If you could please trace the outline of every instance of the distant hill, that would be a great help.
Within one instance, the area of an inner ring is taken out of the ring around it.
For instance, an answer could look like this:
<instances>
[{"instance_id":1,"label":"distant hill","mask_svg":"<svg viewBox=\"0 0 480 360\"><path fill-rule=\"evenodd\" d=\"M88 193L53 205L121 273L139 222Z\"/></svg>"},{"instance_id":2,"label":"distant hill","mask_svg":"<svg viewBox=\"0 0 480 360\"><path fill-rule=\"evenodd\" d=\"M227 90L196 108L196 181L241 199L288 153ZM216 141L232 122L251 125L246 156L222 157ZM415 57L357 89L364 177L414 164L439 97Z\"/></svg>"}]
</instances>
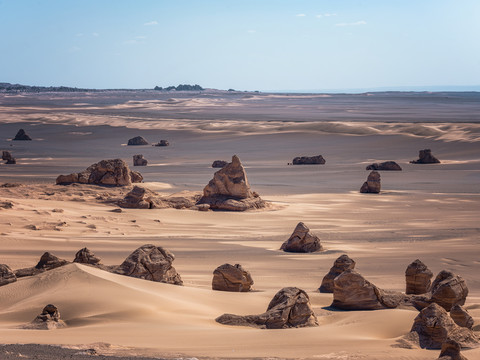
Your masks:
<instances>
[{"instance_id":1,"label":"distant hill","mask_svg":"<svg viewBox=\"0 0 480 360\"><path fill-rule=\"evenodd\" d=\"M176 87L174 86L169 86L165 88L159 87L160 86L155 86L154 90L163 91L201 91L205 89L199 85L196 84L194 85L181 84Z\"/></svg>"},{"instance_id":2,"label":"distant hill","mask_svg":"<svg viewBox=\"0 0 480 360\"><path fill-rule=\"evenodd\" d=\"M11 92L15 93L22 92L32 92L36 93L45 92L78 92L95 91L99 91L94 89L86 89L73 87L57 86L53 87L33 86L17 84L5 83L0 83L0 92Z\"/></svg>"}]
</instances>

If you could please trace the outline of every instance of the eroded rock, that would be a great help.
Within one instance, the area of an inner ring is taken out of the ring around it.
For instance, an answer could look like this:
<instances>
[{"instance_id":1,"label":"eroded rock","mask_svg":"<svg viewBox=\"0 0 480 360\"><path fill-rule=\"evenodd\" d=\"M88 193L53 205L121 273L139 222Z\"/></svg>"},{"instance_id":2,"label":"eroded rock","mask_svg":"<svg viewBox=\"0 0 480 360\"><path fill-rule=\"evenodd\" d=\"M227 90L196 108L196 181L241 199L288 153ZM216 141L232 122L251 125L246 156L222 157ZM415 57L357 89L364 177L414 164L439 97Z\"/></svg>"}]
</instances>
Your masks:
<instances>
[{"instance_id":1,"label":"eroded rock","mask_svg":"<svg viewBox=\"0 0 480 360\"><path fill-rule=\"evenodd\" d=\"M16 160L9 151L2 151L2 160L6 161L6 164L16 164Z\"/></svg>"},{"instance_id":2,"label":"eroded rock","mask_svg":"<svg viewBox=\"0 0 480 360\"><path fill-rule=\"evenodd\" d=\"M249 272L243 269L243 267L239 264L232 265L227 263L220 266L215 269L213 273L212 288L214 290L237 292L246 292L250 291L253 284L254 283L251 276Z\"/></svg>"},{"instance_id":3,"label":"eroded rock","mask_svg":"<svg viewBox=\"0 0 480 360\"><path fill-rule=\"evenodd\" d=\"M360 193L380 193L381 187L380 178L380 174L376 171L372 171L368 176L367 180L362 186L360 190Z\"/></svg>"},{"instance_id":4,"label":"eroded rock","mask_svg":"<svg viewBox=\"0 0 480 360\"><path fill-rule=\"evenodd\" d=\"M95 265L99 264L101 260L92 252L87 248L86 247L81 249L76 253L74 261L76 263Z\"/></svg>"},{"instance_id":5,"label":"eroded rock","mask_svg":"<svg viewBox=\"0 0 480 360\"><path fill-rule=\"evenodd\" d=\"M65 322L60 318L60 314L56 306L52 304L47 304L44 308L41 314L36 317L30 324L24 326L22 327L26 329L39 330L51 330L66 327Z\"/></svg>"},{"instance_id":6,"label":"eroded rock","mask_svg":"<svg viewBox=\"0 0 480 360\"><path fill-rule=\"evenodd\" d=\"M470 314L462 306L457 304L452 307L450 311L450 315L451 317L457 325L471 329L472 329L474 324L474 320Z\"/></svg>"},{"instance_id":7,"label":"eroded rock","mask_svg":"<svg viewBox=\"0 0 480 360\"><path fill-rule=\"evenodd\" d=\"M354 269L356 262L345 254L337 258L334 263L329 272L325 276L322 281L319 291L323 293L333 293L334 287L334 279L339 275L345 271L350 269Z\"/></svg>"},{"instance_id":8,"label":"eroded rock","mask_svg":"<svg viewBox=\"0 0 480 360\"><path fill-rule=\"evenodd\" d=\"M433 276L433 274L428 268L425 264L418 259L408 265L405 273L406 279L406 294L422 294L427 293L430 289L431 283L431 279Z\"/></svg>"},{"instance_id":9,"label":"eroded rock","mask_svg":"<svg viewBox=\"0 0 480 360\"><path fill-rule=\"evenodd\" d=\"M310 156L312 157L307 156L295 157L292 162L293 165L302 165L321 164L325 164L326 162L322 155L319 155L315 156Z\"/></svg>"},{"instance_id":10,"label":"eroded rock","mask_svg":"<svg viewBox=\"0 0 480 360\"><path fill-rule=\"evenodd\" d=\"M464 305L468 292L468 288L464 279L450 271L442 270L437 276L432 284L431 291L432 295L430 300L438 304L448 311L455 305Z\"/></svg>"},{"instance_id":11,"label":"eroded rock","mask_svg":"<svg viewBox=\"0 0 480 360\"><path fill-rule=\"evenodd\" d=\"M130 146L143 145L147 145L149 144L148 141L141 136L137 136L137 137L132 138L128 140L128 144L126 144Z\"/></svg>"},{"instance_id":12,"label":"eroded rock","mask_svg":"<svg viewBox=\"0 0 480 360\"><path fill-rule=\"evenodd\" d=\"M370 170L391 171L401 171L402 169L396 162L392 161L385 161L387 162L378 163L374 163L366 167L366 170Z\"/></svg>"},{"instance_id":13,"label":"eroded rock","mask_svg":"<svg viewBox=\"0 0 480 360\"><path fill-rule=\"evenodd\" d=\"M442 344L441 351L441 352L438 359L441 360L469 360L461 354L461 347L459 343L454 340L450 339L448 339Z\"/></svg>"},{"instance_id":14,"label":"eroded rock","mask_svg":"<svg viewBox=\"0 0 480 360\"><path fill-rule=\"evenodd\" d=\"M431 150L429 149L419 150L419 159L410 161L410 163L415 164L429 164L440 163L440 162L436 157L431 154Z\"/></svg>"},{"instance_id":15,"label":"eroded rock","mask_svg":"<svg viewBox=\"0 0 480 360\"><path fill-rule=\"evenodd\" d=\"M133 165L136 166L146 166L148 163L147 159L144 158L142 154L137 154L139 155L133 155Z\"/></svg>"},{"instance_id":16,"label":"eroded rock","mask_svg":"<svg viewBox=\"0 0 480 360\"><path fill-rule=\"evenodd\" d=\"M0 264L0 286L3 286L14 282L18 280L17 279L14 273L8 265L4 264Z\"/></svg>"},{"instance_id":17,"label":"eroded rock","mask_svg":"<svg viewBox=\"0 0 480 360\"><path fill-rule=\"evenodd\" d=\"M223 160L216 160L211 164L212 168L222 168L226 166L227 164L228 166L228 162Z\"/></svg>"},{"instance_id":18,"label":"eroded rock","mask_svg":"<svg viewBox=\"0 0 480 360\"><path fill-rule=\"evenodd\" d=\"M297 252L306 253L319 251L323 250L323 246L321 245L320 240L315 234L310 233L309 229L303 222L299 222L290 237L282 244L281 249L286 252Z\"/></svg>"}]
</instances>

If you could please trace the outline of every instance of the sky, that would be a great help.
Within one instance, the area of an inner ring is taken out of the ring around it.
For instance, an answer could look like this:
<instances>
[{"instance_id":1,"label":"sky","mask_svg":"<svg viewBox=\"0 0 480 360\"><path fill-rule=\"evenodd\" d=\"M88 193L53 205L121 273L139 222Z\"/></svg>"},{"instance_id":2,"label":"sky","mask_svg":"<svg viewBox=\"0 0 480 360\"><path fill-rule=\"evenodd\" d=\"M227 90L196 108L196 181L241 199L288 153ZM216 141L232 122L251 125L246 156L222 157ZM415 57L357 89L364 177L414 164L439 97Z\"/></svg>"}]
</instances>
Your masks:
<instances>
[{"instance_id":1,"label":"sky","mask_svg":"<svg viewBox=\"0 0 480 360\"><path fill-rule=\"evenodd\" d=\"M480 86L480 0L180 0L0 0L0 82L45 86L67 86L87 88L147 88L183 84L198 84L207 88L268 91L328 89L409 88L463 86Z\"/></svg>"}]
</instances>

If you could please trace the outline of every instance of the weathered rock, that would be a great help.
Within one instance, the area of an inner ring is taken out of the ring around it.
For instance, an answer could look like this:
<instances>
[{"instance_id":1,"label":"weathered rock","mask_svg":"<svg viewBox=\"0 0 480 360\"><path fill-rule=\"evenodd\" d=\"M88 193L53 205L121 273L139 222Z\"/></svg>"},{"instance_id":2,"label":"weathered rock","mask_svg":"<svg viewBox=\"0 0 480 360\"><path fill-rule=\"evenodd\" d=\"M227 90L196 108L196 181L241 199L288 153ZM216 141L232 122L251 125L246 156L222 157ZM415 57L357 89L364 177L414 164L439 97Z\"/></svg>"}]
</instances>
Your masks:
<instances>
[{"instance_id":1,"label":"weathered rock","mask_svg":"<svg viewBox=\"0 0 480 360\"><path fill-rule=\"evenodd\" d=\"M380 174L376 171L372 171L368 176L367 180L362 186L360 190L360 193L379 193L381 189L380 176Z\"/></svg>"},{"instance_id":2,"label":"weathered rock","mask_svg":"<svg viewBox=\"0 0 480 360\"><path fill-rule=\"evenodd\" d=\"M36 317L36 318L29 324L22 327L26 329L43 330L51 330L66 327L66 325L64 321L60 319L60 314L56 306L50 304L45 306L41 314Z\"/></svg>"},{"instance_id":3,"label":"weathered rock","mask_svg":"<svg viewBox=\"0 0 480 360\"><path fill-rule=\"evenodd\" d=\"M454 340L450 339L448 339L442 344L441 348L441 352L438 359L441 360L468 360L467 358L463 356L460 352L461 351L461 347L459 343Z\"/></svg>"},{"instance_id":4,"label":"weathered rock","mask_svg":"<svg viewBox=\"0 0 480 360\"><path fill-rule=\"evenodd\" d=\"M432 294L431 301L436 303L448 311L456 304L463 305L468 294L468 288L464 279L450 271L442 270L437 276L432 284L431 291Z\"/></svg>"},{"instance_id":5,"label":"weathered rock","mask_svg":"<svg viewBox=\"0 0 480 360\"><path fill-rule=\"evenodd\" d=\"M323 293L333 293L334 287L334 279L339 275L345 271L350 269L354 269L356 262L345 254L337 258L334 263L329 272L325 276L322 281L319 291Z\"/></svg>"},{"instance_id":6,"label":"weathered rock","mask_svg":"<svg viewBox=\"0 0 480 360\"><path fill-rule=\"evenodd\" d=\"M170 145L168 141L166 140L160 140L159 142L153 145L153 146L160 147L168 146Z\"/></svg>"},{"instance_id":7,"label":"weathered rock","mask_svg":"<svg viewBox=\"0 0 480 360\"><path fill-rule=\"evenodd\" d=\"M145 158L144 159L142 154L137 154L139 155L133 155L133 165L136 166L145 166L149 163L148 162Z\"/></svg>"},{"instance_id":8,"label":"weathered rock","mask_svg":"<svg viewBox=\"0 0 480 360\"><path fill-rule=\"evenodd\" d=\"M149 144L142 136L139 136L132 138L128 140L128 144L126 145L147 145Z\"/></svg>"},{"instance_id":9,"label":"weathered rock","mask_svg":"<svg viewBox=\"0 0 480 360\"><path fill-rule=\"evenodd\" d=\"M81 249L76 253L74 261L76 263L88 264L92 265L96 265L100 263L100 258L96 257L94 253L92 253L87 247Z\"/></svg>"},{"instance_id":10,"label":"weathered rock","mask_svg":"<svg viewBox=\"0 0 480 360\"><path fill-rule=\"evenodd\" d=\"M103 160L90 166L82 172L78 173L74 173L67 175L61 175L57 177L56 182L58 184L66 184L75 183L92 184L112 186L124 186L131 185L132 182L141 182L144 178L137 172L131 171L125 161L118 159L111 160Z\"/></svg>"},{"instance_id":11,"label":"weathered rock","mask_svg":"<svg viewBox=\"0 0 480 360\"><path fill-rule=\"evenodd\" d=\"M286 252L297 252L306 253L319 251L323 250L323 246L321 245L320 240L315 234L310 233L309 229L303 222L299 222L291 235L288 240L283 243L280 249Z\"/></svg>"},{"instance_id":12,"label":"weathered rock","mask_svg":"<svg viewBox=\"0 0 480 360\"><path fill-rule=\"evenodd\" d=\"M474 320L470 314L462 306L457 304L452 307L450 311L450 315L451 317L457 325L471 329L472 329L474 324Z\"/></svg>"},{"instance_id":13,"label":"weathered rock","mask_svg":"<svg viewBox=\"0 0 480 360\"><path fill-rule=\"evenodd\" d=\"M309 298L306 292L296 287L286 287L278 292L271 301L265 313L258 315L252 315L242 316L230 314L223 314L215 320L222 324L228 325L249 326L267 329L272 329L293 328L318 326L318 322L310 303Z\"/></svg>"},{"instance_id":14,"label":"weathered rock","mask_svg":"<svg viewBox=\"0 0 480 360\"><path fill-rule=\"evenodd\" d=\"M215 160L212 164L212 168L222 168L226 166L227 164L228 166L228 162L223 160Z\"/></svg>"},{"instance_id":15,"label":"weathered rock","mask_svg":"<svg viewBox=\"0 0 480 360\"><path fill-rule=\"evenodd\" d=\"M4 264L0 264L0 286L3 286L8 284L17 281L17 279L14 273L8 265Z\"/></svg>"},{"instance_id":16,"label":"weathered rock","mask_svg":"<svg viewBox=\"0 0 480 360\"><path fill-rule=\"evenodd\" d=\"M24 140L22 141L28 140L32 140L30 136L27 134L26 133L24 129L20 129L17 133L13 139L14 140Z\"/></svg>"},{"instance_id":17,"label":"weathered rock","mask_svg":"<svg viewBox=\"0 0 480 360\"><path fill-rule=\"evenodd\" d=\"M118 205L123 208L151 209L155 208L159 208L168 207L162 205L161 201L157 195L153 192L145 188L137 186L133 186L135 187L126 195L124 199L118 201Z\"/></svg>"},{"instance_id":18,"label":"weathered rock","mask_svg":"<svg viewBox=\"0 0 480 360\"><path fill-rule=\"evenodd\" d=\"M232 265L227 263L220 266L215 269L213 273L212 288L214 290L228 291L235 292L246 292L250 291L253 284L254 283L249 272L243 269L243 267L239 264Z\"/></svg>"},{"instance_id":19,"label":"weathered rock","mask_svg":"<svg viewBox=\"0 0 480 360\"><path fill-rule=\"evenodd\" d=\"M16 164L16 160L9 151L2 151L2 160L5 160L6 162L6 164Z\"/></svg>"},{"instance_id":20,"label":"weathered rock","mask_svg":"<svg viewBox=\"0 0 480 360\"><path fill-rule=\"evenodd\" d=\"M295 157L292 162L293 165L300 165L319 164L325 164L326 162L322 155L319 155L315 156L310 156L312 157L307 156Z\"/></svg>"},{"instance_id":21,"label":"weathered rock","mask_svg":"<svg viewBox=\"0 0 480 360\"><path fill-rule=\"evenodd\" d=\"M366 170L371 170L390 171L401 171L402 169L396 162L392 161L385 161L387 162L378 163L374 163L366 167Z\"/></svg>"},{"instance_id":22,"label":"weathered rock","mask_svg":"<svg viewBox=\"0 0 480 360\"><path fill-rule=\"evenodd\" d=\"M431 282L431 278L433 277L433 273L429 270L425 264L418 259L408 265L405 273L406 279L406 294L422 294L426 293L430 290Z\"/></svg>"},{"instance_id":23,"label":"weathered rock","mask_svg":"<svg viewBox=\"0 0 480 360\"><path fill-rule=\"evenodd\" d=\"M172 265L174 259L174 255L166 249L149 244L147 244L140 247L127 257L123 263L114 272L121 275L123 275L147 280L178 285L182 285L183 283L180 276Z\"/></svg>"},{"instance_id":24,"label":"weathered rock","mask_svg":"<svg viewBox=\"0 0 480 360\"><path fill-rule=\"evenodd\" d=\"M49 252L45 252L41 257L40 260L35 267L37 269L42 269L46 271L54 269L65 265L69 263L67 260L61 259L54 255Z\"/></svg>"},{"instance_id":25,"label":"weathered rock","mask_svg":"<svg viewBox=\"0 0 480 360\"><path fill-rule=\"evenodd\" d=\"M207 185L203 191L203 195L197 204L209 204L211 209L235 211L243 211L251 209L258 209L263 208L267 205L256 193L251 191L246 174L245 170L238 157L235 154L232 158L232 162L216 172L213 179Z\"/></svg>"},{"instance_id":26,"label":"weathered rock","mask_svg":"<svg viewBox=\"0 0 480 360\"><path fill-rule=\"evenodd\" d=\"M410 163L415 164L429 164L440 163L440 162L436 157L431 154L431 150L429 149L419 150L419 159L410 161Z\"/></svg>"},{"instance_id":27,"label":"weathered rock","mask_svg":"<svg viewBox=\"0 0 480 360\"><path fill-rule=\"evenodd\" d=\"M419 315L415 319L410 333L417 333L414 338L418 336L419 347L433 349L440 349L443 343L448 339L456 341L463 347L473 347L478 345L478 339L472 330L459 326L453 321L444 308L433 302L432 304L420 311Z\"/></svg>"}]
</instances>

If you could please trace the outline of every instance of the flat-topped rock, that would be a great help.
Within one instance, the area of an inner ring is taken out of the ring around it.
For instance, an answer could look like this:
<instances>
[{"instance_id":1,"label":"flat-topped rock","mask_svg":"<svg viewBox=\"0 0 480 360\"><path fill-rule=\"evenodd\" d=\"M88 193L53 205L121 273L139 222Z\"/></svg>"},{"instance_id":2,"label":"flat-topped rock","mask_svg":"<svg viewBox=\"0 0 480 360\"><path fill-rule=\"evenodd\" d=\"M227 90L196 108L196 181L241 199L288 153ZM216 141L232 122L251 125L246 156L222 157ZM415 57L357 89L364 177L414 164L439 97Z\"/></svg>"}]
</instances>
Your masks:
<instances>
[{"instance_id":1,"label":"flat-topped rock","mask_svg":"<svg viewBox=\"0 0 480 360\"><path fill-rule=\"evenodd\" d=\"M39 330L52 330L60 328L66 327L65 323L60 317L60 313L55 305L51 304L47 304L44 308L41 314L36 317L31 323L23 326L24 329Z\"/></svg>"},{"instance_id":2,"label":"flat-topped rock","mask_svg":"<svg viewBox=\"0 0 480 360\"><path fill-rule=\"evenodd\" d=\"M148 163L147 159L144 158L142 154L137 154L139 155L133 155L133 165L136 166L146 166Z\"/></svg>"},{"instance_id":3,"label":"flat-topped rock","mask_svg":"<svg viewBox=\"0 0 480 360\"><path fill-rule=\"evenodd\" d=\"M292 164L295 165L306 165L321 164L325 164L326 162L322 155L318 155L316 156L304 156L296 157L292 160Z\"/></svg>"},{"instance_id":4,"label":"flat-topped rock","mask_svg":"<svg viewBox=\"0 0 480 360\"><path fill-rule=\"evenodd\" d=\"M74 261L76 263L95 265L99 264L101 260L92 252L87 248L86 247L81 249L76 253Z\"/></svg>"},{"instance_id":5,"label":"flat-topped rock","mask_svg":"<svg viewBox=\"0 0 480 360\"><path fill-rule=\"evenodd\" d=\"M462 307L462 306L458 304L453 306L450 310L450 315L451 317L457 325L471 329L472 329L474 324L474 320L467 310Z\"/></svg>"},{"instance_id":6,"label":"flat-topped rock","mask_svg":"<svg viewBox=\"0 0 480 360\"><path fill-rule=\"evenodd\" d=\"M408 265L405 273L406 281L406 294L422 294L426 293L430 290L431 282L431 278L433 277L433 273L429 270L425 264L418 259Z\"/></svg>"},{"instance_id":7,"label":"flat-topped rock","mask_svg":"<svg viewBox=\"0 0 480 360\"><path fill-rule=\"evenodd\" d=\"M380 178L380 174L376 171L372 171L368 176L367 180L362 186L360 190L360 193L380 193L381 187Z\"/></svg>"},{"instance_id":8,"label":"flat-topped rock","mask_svg":"<svg viewBox=\"0 0 480 360\"><path fill-rule=\"evenodd\" d=\"M229 314L223 314L215 320L222 324L226 325L249 326L266 329L279 329L318 326L318 322L310 303L309 298L306 292L296 287L286 287L279 291L271 301L265 313L258 315L248 315L244 316Z\"/></svg>"},{"instance_id":9,"label":"flat-topped rock","mask_svg":"<svg viewBox=\"0 0 480 360\"><path fill-rule=\"evenodd\" d=\"M29 141L33 139L26 133L24 129L20 129L17 133L13 139L13 140L18 141Z\"/></svg>"},{"instance_id":10,"label":"flat-topped rock","mask_svg":"<svg viewBox=\"0 0 480 360\"><path fill-rule=\"evenodd\" d=\"M431 164L440 163L440 161L434 156L432 154L430 149L419 150L419 159L410 161L410 163L415 164Z\"/></svg>"},{"instance_id":11,"label":"flat-topped rock","mask_svg":"<svg viewBox=\"0 0 480 360\"><path fill-rule=\"evenodd\" d=\"M375 163L371 164L366 167L366 170L387 171L402 171L402 169L396 162L392 161L385 161L387 162Z\"/></svg>"},{"instance_id":12,"label":"flat-topped rock","mask_svg":"<svg viewBox=\"0 0 480 360\"><path fill-rule=\"evenodd\" d=\"M254 283L251 276L249 272L243 269L243 267L239 264L232 265L227 263L216 268L213 273L212 285L212 289L215 290L237 292L246 292L250 291L253 284Z\"/></svg>"},{"instance_id":13,"label":"flat-topped rock","mask_svg":"<svg viewBox=\"0 0 480 360\"><path fill-rule=\"evenodd\" d=\"M214 168L222 168L226 166L227 164L228 166L228 162L223 160L216 160L212 163L211 167Z\"/></svg>"},{"instance_id":14,"label":"flat-topped rock","mask_svg":"<svg viewBox=\"0 0 480 360\"><path fill-rule=\"evenodd\" d=\"M334 279L339 275L345 271L350 269L354 269L356 262L347 255L345 254L337 258L334 263L329 272L325 276L322 281L319 291L323 293L333 293L334 287Z\"/></svg>"},{"instance_id":15,"label":"flat-topped rock","mask_svg":"<svg viewBox=\"0 0 480 360\"><path fill-rule=\"evenodd\" d=\"M9 266L5 264L0 264L0 286L3 286L17 281L17 277Z\"/></svg>"},{"instance_id":16,"label":"flat-topped rock","mask_svg":"<svg viewBox=\"0 0 480 360\"><path fill-rule=\"evenodd\" d=\"M289 238L282 245L280 249L286 252L296 252L307 253L319 251L323 250L323 246L321 245L320 240L315 234L310 233L309 229L303 222L299 222L296 226L293 232Z\"/></svg>"},{"instance_id":17,"label":"flat-topped rock","mask_svg":"<svg viewBox=\"0 0 480 360\"><path fill-rule=\"evenodd\" d=\"M141 136L136 136L136 137L129 139L127 145L131 146L142 145L147 145L149 144L148 141Z\"/></svg>"}]
</instances>

